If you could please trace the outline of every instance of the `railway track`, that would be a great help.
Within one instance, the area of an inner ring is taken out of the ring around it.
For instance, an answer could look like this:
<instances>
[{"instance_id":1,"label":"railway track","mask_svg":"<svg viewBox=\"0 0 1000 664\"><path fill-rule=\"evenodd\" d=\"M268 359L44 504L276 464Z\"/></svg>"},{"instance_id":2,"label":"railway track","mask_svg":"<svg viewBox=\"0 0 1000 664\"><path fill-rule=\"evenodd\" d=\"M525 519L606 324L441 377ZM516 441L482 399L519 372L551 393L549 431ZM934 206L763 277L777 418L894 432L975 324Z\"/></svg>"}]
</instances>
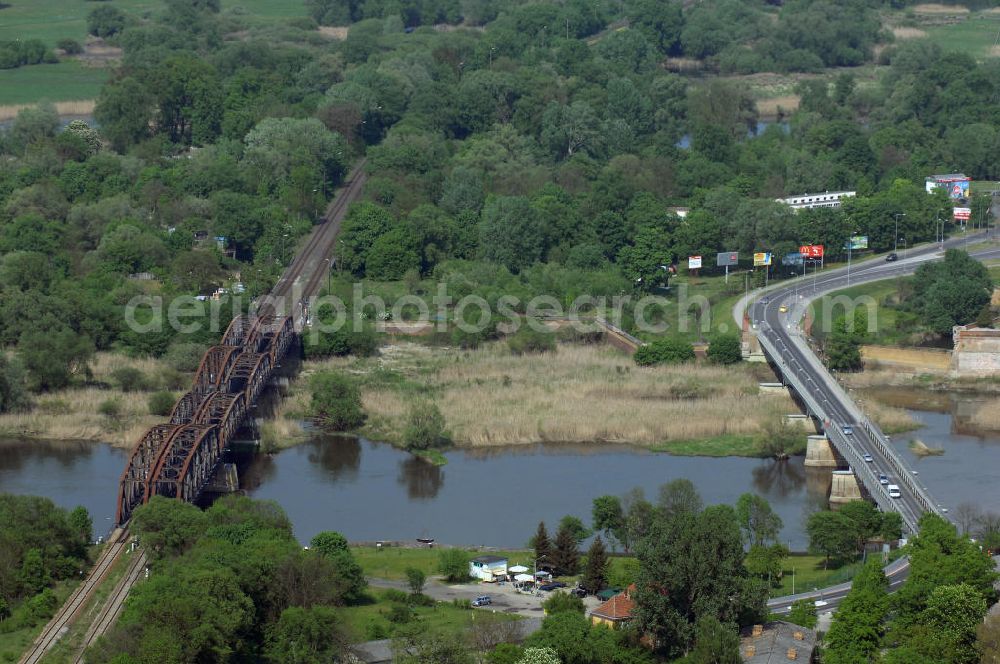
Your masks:
<instances>
[{"instance_id":1,"label":"railway track","mask_svg":"<svg viewBox=\"0 0 1000 664\"><path fill-rule=\"evenodd\" d=\"M111 568L125 549L127 542L127 530L119 528L114 531L84 582L78 586L32 644L28 651L19 659L19 664L36 664L68 629L69 624L73 621L96 589L107 576Z\"/></svg>"},{"instance_id":2,"label":"railway track","mask_svg":"<svg viewBox=\"0 0 1000 664\"><path fill-rule=\"evenodd\" d=\"M132 587L142 574L147 562L145 552L137 551L124 574L117 584L86 632L82 643L74 660L75 664L83 664L85 651L101 636L107 632L117 621L124 608L124 601Z\"/></svg>"},{"instance_id":3,"label":"railway track","mask_svg":"<svg viewBox=\"0 0 1000 664\"><path fill-rule=\"evenodd\" d=\"M259 317L288 310L294 315L301 314L300 301L319 293L326 270L319 269L323 262L330 257L344 217L349 206L359 195L367 178L363 171L366 159L362 159L350 173L345 185L328 207L324 215L323 222L316 227L304 246L296 255L257 312ZM104 580L127 546L127 530L119 527L113 533L86 580L75 590L20 660L18 664L34 664L40 661L66 631L97 588ZM75 661L82 664L84 651L114 625L122 611L129 591L142 574L146 564L146 555L140 551L134 558L87 631ZM289 295L297 297L298 301L288 302Z\"/></svg>"},{"instance_id":4,"label":"railway track","mask_svg":"<svg viewBox=\"0 0 1000 664\"><path fill-rule=\"evenodd\" d=\"M341 224L349 206L359 195L367 178L364 172L365 159L362 159L350 173L344 187L330 204L324 215L324 221L316 227L303 248L298 253L275 285L266 301L258 310L258 316L275 313L277 306L286 305L285 311L293 311L299 302L287 302L287 298L294 296L303 299L316 295L320 290L326 270L320 269L323 262L330 257L340 230Z\"/></svg>"}]
</instances>

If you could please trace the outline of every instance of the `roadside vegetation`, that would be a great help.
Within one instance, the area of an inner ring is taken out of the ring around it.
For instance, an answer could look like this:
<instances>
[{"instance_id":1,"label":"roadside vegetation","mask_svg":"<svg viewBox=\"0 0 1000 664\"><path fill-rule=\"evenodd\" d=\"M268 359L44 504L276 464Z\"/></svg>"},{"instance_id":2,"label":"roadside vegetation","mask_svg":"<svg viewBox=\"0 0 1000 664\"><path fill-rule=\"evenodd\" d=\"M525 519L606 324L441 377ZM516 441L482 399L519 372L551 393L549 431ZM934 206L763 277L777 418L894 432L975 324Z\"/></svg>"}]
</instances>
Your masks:
<instances>
[{"instance_id":1,"label":"roadside vegetation","mask_svg":"<svg viewBox=\"0 0 1000 664\"><path fill-rule=\"evenodd\" d=\"M38 634L43 626L69 596L90 563L90 546L93 528L90 516L82 506L70 511L57 507L48 498L0 494L0 556L5 561L0 567L0 657L5 661L16 661Z\"/></svg>"}]
</instances>

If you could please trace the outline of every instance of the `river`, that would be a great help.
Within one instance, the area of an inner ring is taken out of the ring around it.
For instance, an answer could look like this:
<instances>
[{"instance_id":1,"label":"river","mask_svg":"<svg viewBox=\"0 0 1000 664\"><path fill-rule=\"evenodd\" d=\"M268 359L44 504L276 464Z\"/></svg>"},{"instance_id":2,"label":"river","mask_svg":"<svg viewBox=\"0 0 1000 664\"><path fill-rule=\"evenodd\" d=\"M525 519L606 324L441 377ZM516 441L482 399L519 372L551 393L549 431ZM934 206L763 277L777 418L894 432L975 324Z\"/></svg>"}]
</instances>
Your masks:
<instances>
[{"instance_id":1,"label":"river","mask_svg":"<svg viewBox=\"0 0 1000 664\"><path fill-rule=\"evenodd\" d=\"M241 485L251 497L277 500L292 520L297 537L305 543L319 530L339 530L353 541L435 539L444 543L514 547L524 546L542 519L553 529L560 518L571 513L589 523L592 498L605 494L621 495L638 486L654 501L658 486L682 476L693 480L706 503L733 503L742 492L753 491L766 497L785 523L780 538L794 550L805 549L804 518L825 501L830 481L827 471L804 468L800 457L784 462L742 458L675 457L628 446L600 444L553 444L449 451L447 466L434 467L386 444L348 437L317 435L304 443L271 456L259 455L241 467ZM82 504L92 513L98 534L109 528L114 514L114 494L127 452L103 444L0 440L0 491L48 496L65 508ZM986 509L1000 511L1000 496L995 490L995 468L1000 467L1000 434L976 435L960 427L960 400L944 412L910 410L923 425L919 431L896 437L895 442L937 498L950 509L966 500ZM917 458L908 449L909 438L919 438L932 447L945 448L944 456Z\"/></svg>"}]
</instances>

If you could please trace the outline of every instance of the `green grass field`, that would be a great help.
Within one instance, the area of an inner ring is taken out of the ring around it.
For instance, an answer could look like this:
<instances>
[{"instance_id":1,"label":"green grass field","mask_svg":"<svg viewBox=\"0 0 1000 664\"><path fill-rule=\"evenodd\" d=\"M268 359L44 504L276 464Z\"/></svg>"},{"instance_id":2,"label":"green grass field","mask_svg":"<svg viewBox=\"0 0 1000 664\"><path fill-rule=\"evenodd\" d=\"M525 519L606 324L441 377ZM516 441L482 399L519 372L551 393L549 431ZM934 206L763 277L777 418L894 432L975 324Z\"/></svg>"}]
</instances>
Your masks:
<instances>
[{"instance_id":1,"label":"green grass field","mask_svg":"<svg viewBox=\"0 0 1000 664\"><path fill-rule=\"evenodd\" d=\"M994 48L997 44L998 33L1000 33L1000 13L974 12L965 20L957 23L945 25L921 26L926 32L928 39L945 50L965 53L980 61L990 57L1000 57L1000 51Z\"/></svg>"},{"instance_id":2,"label":"green grass field","mask_svg":"<svg viewBox=\"0 0 1000 664\"><path fill-rule=\"evenodd\" d=\"M86 16L98 3L75 0L4 0L0 5L5 7L0 10L0 41L38 38L53 46L60 38L72 38L81 41L86 37ZM295 0L223 0L223 12L242 8L244 13L265 18L276 18L305 16L305 3ZM148 13L160 11L164 6L162 0L115 0L98 4L116 6L139 17Z\"/></svg>"},{"instance_id":3,"label":"green grass field","mask_svg":"<svg viewBox=\"0 0 1000 664\"><path fill-rule=\"evenodd\" d=\"M430 606L419 606L411 607L408 621L400 623L389 620L393 608L404 606L399 602L390 601L385 590L370 590L369 595L373 601L369 603L346 607L338 611L343 627L351 641L364 641L376 638L391 638L401 631L410 631L418 624L420 631L437 634L470 629L473 625L474 614L472 610L455 606L446 602L437 602ZM506 621L519 620L520 616L497 612L489 615L491 619ZM479 614L480 620L485 619Z\"/></svg>"},{"instance_id":4,"label":"green grass field","mask_svg":"<svg viewBox=\"0 0 1000 664\"><path fill-rule=\"evenodd\" d=\"M362 567L366 576L392 580L405 580L405 569L412 567L419 569L429 577L438 575L439 548L421 548L387 547L380 550L373 547L352 547L352 552L355 558ZM506 556L511 566L519 564L530 567L533 565L532 552L526 550L522 551L489 551L490 555ZM470 558L480 554L480 552L469 551Z\"/></svg>"},{"instance_id":5,"label":"green grass field","mask_svg":"<svg viewBox=\"0 0 1000 664\"><path fill-rule=\"evenodd\" d=\"M894 343L899 340L900 334L896 325L899 312L887 306L882 306L888 297L898 292L896 280L884 280L837 291L830 294L831 301L844 297L856 302L858 306L866 306L859 298L873 298L877 304L876 330L873 336L873 343ZM813 308L812 333L813 337L823 337L831 324L826 318L834 319L844 313L844 307L835 303L827 312L822 300L815 302Z\"/></svg>"},{"instance_id":6,"label":"green grass field","mask_svg":"<svg viewBox=\"0 0 1000 664\"><path fill-rule=\"evenodd\" d=\"M47 101L51 102L94 99L109 76L109 71L105 69L81 66L77 61L70 60L57 63L27 66L14 69L0 70L0 105L29 104Z\"/></svg>"},{"instance_id":7,"label":"green grass field","mask_svg":"<svg viewBox=\"0 0 1000 664\"><path fill-rule=\"evenodd\" d=\"M783 574L780 587L772 588L770 596L777 597L793 594L793 569L794 571L794 593L801 593L817 588L821 588L849 581L861 568L861 563L850 563L837 568L824 569L824 557L802 554L793 554L786 559L783 566Z\"/></svg>"}]
</instances>

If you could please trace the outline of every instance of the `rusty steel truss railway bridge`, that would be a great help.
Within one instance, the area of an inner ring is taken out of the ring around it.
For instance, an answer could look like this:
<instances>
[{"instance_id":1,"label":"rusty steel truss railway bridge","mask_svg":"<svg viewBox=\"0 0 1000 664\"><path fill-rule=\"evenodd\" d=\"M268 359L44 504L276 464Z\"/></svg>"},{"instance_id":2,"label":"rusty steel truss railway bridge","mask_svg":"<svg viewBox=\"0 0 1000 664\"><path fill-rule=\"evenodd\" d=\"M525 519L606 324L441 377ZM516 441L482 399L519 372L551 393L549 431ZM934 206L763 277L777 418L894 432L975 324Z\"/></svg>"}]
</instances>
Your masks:
<instances>
[{"instance_id":1,"label":"rusty steel truss railway bridge","mask_svg":"<svg viewBox=\"0 0 1000 664\"><path fill-rule=\"evenodd\" d=\"M138 441L120 478L116 512L116 524L127 524L136 508L157 495L192 502L198 500L238 433L247 421L258 400L284 356L295 341L304 319L303 302L318 293L332 264L331 253L348 206L361 192L365 178L363 160L350 174L343 190L329 207L321 224L317 225L305 246L295 257L272 290L251 315L238 315L232 320L218 345L212 346L204 355L189 391L178 400L167 422L153 426Z\"/></svg>"}]
</instances>

